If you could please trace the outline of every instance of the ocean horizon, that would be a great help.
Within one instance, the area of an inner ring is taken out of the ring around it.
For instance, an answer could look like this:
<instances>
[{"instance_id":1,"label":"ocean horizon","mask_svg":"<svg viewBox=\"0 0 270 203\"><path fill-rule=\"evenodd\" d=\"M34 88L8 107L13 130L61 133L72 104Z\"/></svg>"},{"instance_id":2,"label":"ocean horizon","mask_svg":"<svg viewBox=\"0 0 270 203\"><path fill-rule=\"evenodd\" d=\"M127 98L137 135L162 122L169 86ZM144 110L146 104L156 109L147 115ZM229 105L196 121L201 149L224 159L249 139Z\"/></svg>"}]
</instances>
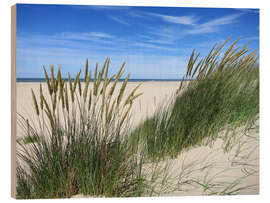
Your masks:
<instances>
[{"instance_id":1,"label":"ocean horizon","mask_svg":"<svg viewBox=\"0 0 270 203\"><path fill-rule=\"evenodd\" d=\"M181 79L130 79L127 81L132 82L148 82L153 81L166 82L181 81ZM46 79L44 78L16 78L16 82L46 82ZM119 79L120 82L122 82L126 79ZM185 81L190 81L190 79L185 79ZM74 81L75 78L70 79L73 81ZM91 78L91 81L93 81L93 78ZM83 81L83 79L79 79L82 81ZM112 81L114 81L113 79Z\"/></svg>"}]
</instances>

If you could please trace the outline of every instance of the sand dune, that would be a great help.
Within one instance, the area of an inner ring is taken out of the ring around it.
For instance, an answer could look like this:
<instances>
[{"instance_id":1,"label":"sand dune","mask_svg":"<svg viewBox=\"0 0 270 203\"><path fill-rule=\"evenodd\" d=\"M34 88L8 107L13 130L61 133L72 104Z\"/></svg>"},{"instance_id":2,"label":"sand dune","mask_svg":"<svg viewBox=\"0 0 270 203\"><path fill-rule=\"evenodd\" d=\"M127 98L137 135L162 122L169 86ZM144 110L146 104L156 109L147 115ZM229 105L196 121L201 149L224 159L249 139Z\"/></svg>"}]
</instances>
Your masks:
<instances>
[{"instance_id":1,"label":"sand dune","mask_svg":"<svg viewBox=\"0 0 270 203\"><path fill-rule=\"evenodd\" d=\"M259 141L258 122L255 129L248 131L248 135L244 133L244 128L239 128L234 141L230 143L232 149L225 153L223 148L227 142L220 138L215 141L212 146L202 146L194 147L180 154L177 158L166 160L163 164L170 164L169 172L171 180L170 186L167 193L159 194L164 196L184 195L219 194L224 194L239 190L239 194L259 194ZM132 127L136 126L146 118L151 116L159 108L161 104L169 100L179 86L179 82L143 82L138 91L144 93L134 103L132 111ZM31 87L38 96L39 88L39 83L17 83L17 112L26 117L31 118L35 123L35 115L31 92ZM129 92L139 83L137 81L128 83L126 91ZM18 128L17 139L23 135L21 130ZM47 91L46 84L43 82L43 89ZM116 88L120 89L120 84ZM45 98L48 94L45 93Z\"/></svg>"}]
</instances>

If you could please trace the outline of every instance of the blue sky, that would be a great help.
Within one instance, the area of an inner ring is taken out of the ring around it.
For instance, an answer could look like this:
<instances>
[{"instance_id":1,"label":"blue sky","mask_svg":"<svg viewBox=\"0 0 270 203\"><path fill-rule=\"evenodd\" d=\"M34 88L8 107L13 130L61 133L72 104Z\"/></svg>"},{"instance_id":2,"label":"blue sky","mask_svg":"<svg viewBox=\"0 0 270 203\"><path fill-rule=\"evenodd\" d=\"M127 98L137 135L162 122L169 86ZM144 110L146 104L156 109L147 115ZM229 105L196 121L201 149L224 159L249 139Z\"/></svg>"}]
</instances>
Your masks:
<instances>
[{"instance_id":1,"label":"blue sky","mask_svg":"<svg viewBox=\"0 0 270 203\"><path fill-rule=\"evenodd\" d=\"M110 71L114 74L125 60L126 64L126 73L130 72L133 79L180 79L185 72L188 59L194 47L203 57L216 42L223 42L226 38L231 37L231 41L241 37L239 44L244 44L249 40L249 48L259 50L259 9L197 8L165 7L135 7L113 6L88 6L66 5L51 5L17 4L17 77L43 77L42 64L48 68L52 64L56 67L60 66L65 75L68 71L73 75L78 72L80 68L84 68L86 58L88 58L90 66L93 70L97 61L101 66L107 56L111 59Z\"/></svg>"}]
</instances>

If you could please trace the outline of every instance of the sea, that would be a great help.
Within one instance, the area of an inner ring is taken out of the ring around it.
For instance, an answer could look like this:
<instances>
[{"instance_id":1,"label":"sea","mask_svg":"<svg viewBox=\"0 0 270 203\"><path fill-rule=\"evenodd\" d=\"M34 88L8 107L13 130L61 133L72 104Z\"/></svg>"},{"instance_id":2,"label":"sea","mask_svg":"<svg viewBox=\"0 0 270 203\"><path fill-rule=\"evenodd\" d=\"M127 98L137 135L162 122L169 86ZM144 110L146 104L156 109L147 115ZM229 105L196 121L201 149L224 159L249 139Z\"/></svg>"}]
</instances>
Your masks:
<instances>
[{"instance_id":1,"label":"sea","mask_svg":"<svg viewBox=\"0 0 270 203\"><path fill-rule=\"evenodd\" d=\"M174 82L181 81L181 79L130 79L127 81L132 82L149 82L153 81L162 82L171 82L176 81ZM46 82L46 79L44 78L16 78L16 82L32 82L30 83L35 82ZM126 80L124 79L119 79L120 82ZM190 81L189 79L185 79L185 81ZM74 81L74 79L70 79L73 81ZM80 80L83 81L83 79ZM90 80L93 81L93 79Z\"/></svg>"}]
</instances>

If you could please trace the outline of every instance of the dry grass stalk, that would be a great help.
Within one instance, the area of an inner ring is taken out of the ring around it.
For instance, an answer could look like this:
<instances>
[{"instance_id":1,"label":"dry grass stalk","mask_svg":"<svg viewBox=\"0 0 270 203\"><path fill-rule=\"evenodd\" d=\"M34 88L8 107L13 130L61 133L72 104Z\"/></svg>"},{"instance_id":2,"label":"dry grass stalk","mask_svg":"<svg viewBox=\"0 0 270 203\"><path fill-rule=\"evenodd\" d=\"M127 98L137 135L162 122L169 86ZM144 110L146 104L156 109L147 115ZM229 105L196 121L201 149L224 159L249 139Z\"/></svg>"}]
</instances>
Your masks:
<instances>
[{"instance_id":1,"label":"dry grass stalk","mask_svg":"<svg viewBox=\"0 0 270 203\"><path fill-rule=\"evenodd\" d=\"M98 63L96 63L95 71L94 76L93 89L94 89L93 92L94 95L97 96L97 92L96 88L97 84L96 86L97 80L97 75Z\"/></svg>"},{"instance_id":2,"label":"dry grass stalk","mask_svg":"<svg viewBox=\"0 0 270 203\"><path fill-rule=\"evenodd\" d=\"M42 100L43 94L42 85L40 82L40 107L42 111L43 109L43 98Z\"/></svg>"},{"instance_id":3,"label":"dry grass stalk","mask_svg":"<svg viewBox=\"0 0 270 203\"><path fill-rule=\"evenodd\" d=\"M78 80L78 84L79 90L79 94L81 97L82 93L81 82L79 78Z\"/></svg>"},{"instance_id":4,"label":"dry grass stalk","mask_svg":"<svg viewBox=\"0 0 270 203\"><path fill-rule=\"evenodd\" d=\"M73 86L73 91L76 91L76 87L78 82L78 74L77 74L74 81Z\"/></svg>"},{"instance_id":5,"label":"dry grass stalk","mask_svg":"<svg viewBox=\"0 0 270 203\"><path fill-rule=\"evenodd\" d=\"M55 129L54 120L53 115L47 102L45 98L44 97L43 95L42 98L43 102L44 100L45 108L46 106L45 113L46 113L51 125L51 128L54 129Z\"/></svg>"},{"instance_id":6,"label":"dry grass stalk","mask_svg":"<svg viewBox=\"0 0 270 203\"><path fill-rule=\"evenodd\" d=\"M51 65L51 84L52 90L55 94L57 90L56 91L56 87L54 75L54 67L55 66Z\"/></svg>"},{"instance_id":7,"label":"dry grass stalk","mask_svg":"<svg viewBox=\"0 0 270 203\"><path fill-rule=\"evenodd\" d=\"M92 90L90 90L89 97L88 107L88 111L90 111L92 99Z\"/></svg>"},{"instance_id":8,"label":"dry grass stalk","mask_svg":"<svg viewBox=\"0 0 270 203\"><path fill-rule=\"evenodd\" d=\"M92 75L88 75L87 80L86 78L85 86L84 90L83 95L84 102L86 102L88 90L90 81L90 76Z\"/></svg>"},{"instance_id":9,"label":"dry grass stalk","mask_svg":"<svg viewBox=\"0 0 270 203\"><path fill-rule=\"evenodd\" d=\"M65 94L65 102L67 111L69 114L69 107L68 94L67 84L65 84L65 90L64 88Z\"/></svg>"},{"instance_id":10,"label":"dry grass stalk","mask_svg":"<svg viewBox=\"0 0 270 203\"><path fill-rule=\"evenodd\" d=\"M74 94L72 82L71 77L69 72L68 74L68 78L70 90L71 98L72 99L72 103L74 103Z\"/></svg>"},{"instance_id":11,"label":"dry grass stalk","mask_svg":"<svg viewBox=\"0 0 270 203\"><path fill-rule=\"evenodd\" d=\"M89 67L88 62L88 57L86 60L85 73L84 81L86 81L88 76L88 65Z\"/></svg>"},{"instance_id":12,"label":"dry grass stalk","mask_svg":"<svg viewBox=\"0 0 270 203\"><path fill-rule=\"evenodd\" d=\"M110 97L111 97L115 89L116 85L118 81L121 77L124 71L123 72L124 65L125 67L125 62L124 62L121 67L117 74L114 82L111 88L109 93Z\"/></svg>"},{"instance_id":13,"label":"dry grass stalk","mask_svg":"<svg viewBox=\"0 0 270 203\"><path fill-rule=\"evenodd\" d=\"M131 102L132 102L134 95L135 91L142 85L140 84L138 84L132 91L127 98L124 103L124 105L126 105L130 103Z\"/></svg>"},{"instance_id":14,"label":"dry grass stalk","mask_svg":"<svg viewBox=\"0 0 270 203\"><path fill-rule=\"evenodd\" d=\"M54 113L56 109L57 99L57 94L55 92L53 99L53 111Z\"/></svg>"},{"instance_id":15,"label":"dry grass stalk","mask_svg":"<svg viewBox=\"0 0 270 203\"><path fill-rule=\"evenodd\" d=\"M59 82L60 86L59 90L60 88L59 96L59 100L61 100L62 105L62 109L66 108L65 107L65 103L64 99L65 101L64 96L64 84L60 78L60 84Z\"/></svg>"},{"instance_id":16,"label":"dry grass stalk","mask_svg":"<svg viewBox=\"0 0 270 203\"><path fill-rule=\"evenodd\" d=\"M123 83L122 84L119 94L117 100L117 106L119 106L123 96L127 83L130 76L130 74L129 72Z\"/></svg>"},{"instance_id":17,"label":"dry grass stalk","mask_svg":"<svg viewBox=\"0 0 270 203\"><path fill-rule=\"evenodd\" d=\"M52 95L52 91L53 93L52 89L49 78L47 72L45 68L45 66L43 66L45 77L48 89L50 95Z\"/></svg>"},{"instance_id":18,"label":"dry grass stalk","mask_svg":"<svg viewBox=\"0 0 270 203\"><path fill-rule=\"evenodd\" d=\"M61 73L60 68L59 66L56 78L56 92L58 92L58 88L61 84Z\"/></svg>"},{"instance_id":19,"label":"dry grass stalk","mask_svg":"<svg viewBox=\"0 0 270 203\"><path fill-rule=\"evenodd\" d=\"M131 102L129 106L129 107L124 114L120 122L120 125L119 125L121 129L121 125L122 126L130 111L132 106Z\"/></svg>"},{"instance_id":20,"label":"dry grass stalk","mask_svg":"<svg viewBox=\"0 0 270 203\"><path fill-rule=\"evenodd\" d=\"M36 113L39 117L39 109L36 98L35 93L34 95L33 89L31 89L32 95L33 100L36 112Z\"/></svg>"}]
</instances>

